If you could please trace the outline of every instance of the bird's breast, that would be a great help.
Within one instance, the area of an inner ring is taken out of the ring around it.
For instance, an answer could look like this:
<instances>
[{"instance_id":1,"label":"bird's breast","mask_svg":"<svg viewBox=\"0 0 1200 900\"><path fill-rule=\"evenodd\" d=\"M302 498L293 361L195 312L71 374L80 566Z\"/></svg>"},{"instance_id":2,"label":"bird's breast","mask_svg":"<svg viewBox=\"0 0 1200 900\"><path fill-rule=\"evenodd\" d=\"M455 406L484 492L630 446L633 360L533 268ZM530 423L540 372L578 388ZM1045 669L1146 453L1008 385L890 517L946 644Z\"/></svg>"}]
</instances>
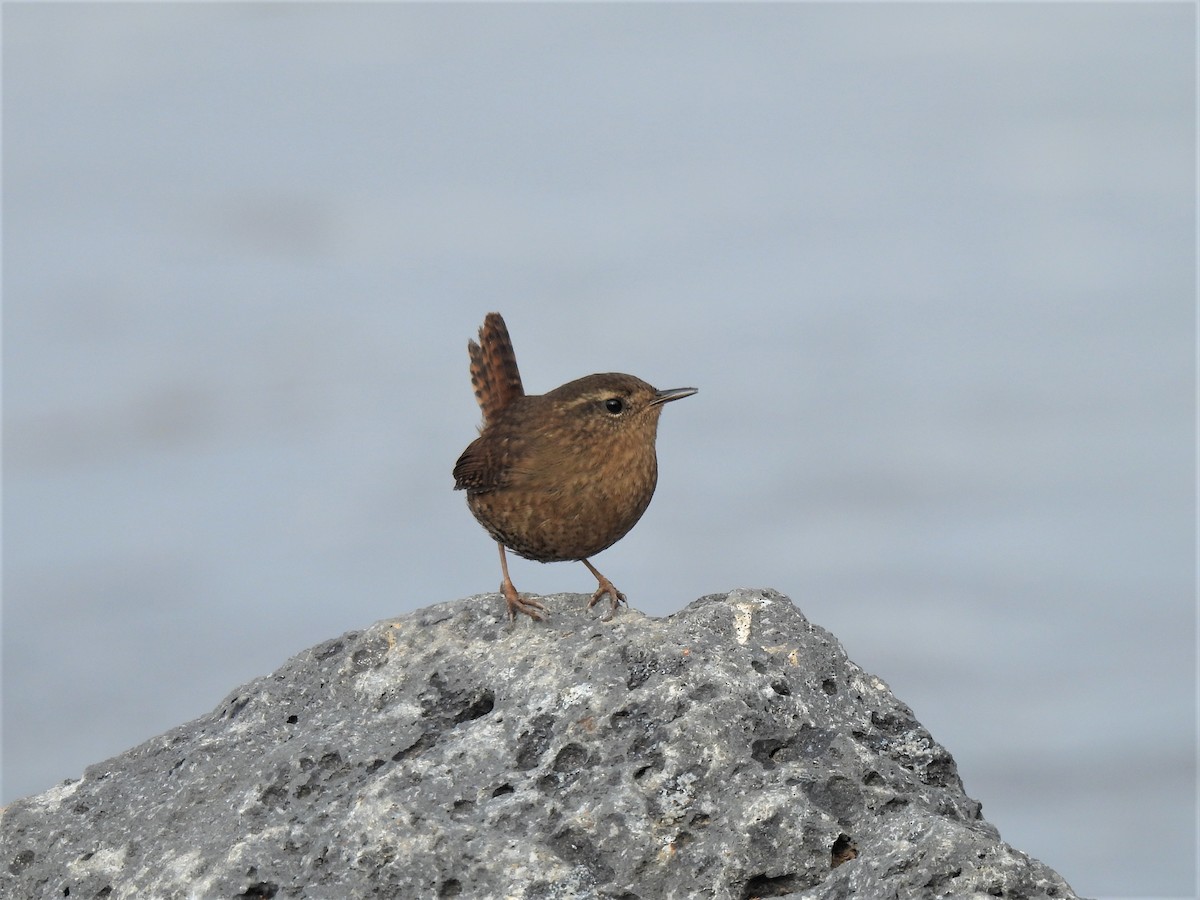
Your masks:
<instances>
[{"instance_id":1,"label":"bird's breast","mask_svg":"<svg viewBox=\"0 0 1200 900\"><path fill-rule=\"evenodd\" d=\"M561 442L552 442L545 448L534 448L516 465L505 485L497 490L467 494L472 512L496 540L523 556L540 561L583 559L600 552L624 536L642 516L654 493L657 480L657 464L653 441L633 443L616 434L611 440L596 439L585 446L565 453Z\"/></svg>"}]
</instances>

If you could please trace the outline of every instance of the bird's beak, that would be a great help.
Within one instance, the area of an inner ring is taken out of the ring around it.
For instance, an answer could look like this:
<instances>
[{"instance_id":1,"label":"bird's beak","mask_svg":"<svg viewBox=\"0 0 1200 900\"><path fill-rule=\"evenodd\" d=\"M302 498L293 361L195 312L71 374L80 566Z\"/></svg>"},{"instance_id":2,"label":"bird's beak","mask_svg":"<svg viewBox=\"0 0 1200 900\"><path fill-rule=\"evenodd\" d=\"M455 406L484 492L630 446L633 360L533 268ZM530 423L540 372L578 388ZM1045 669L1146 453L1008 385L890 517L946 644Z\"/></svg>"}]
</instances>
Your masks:
<instances>
[{"instance_id":1,"label":"bird's beak","mask_svg":"<svg viewBox=\"0 0 1200 900\"><path fill-rule=\"evenodd\" d=\"M661 390L656 390L654 399L651 401L651 405L659 405L696 394L699 389L691 387L680 388Z\"/></svg>"}]
</instances>

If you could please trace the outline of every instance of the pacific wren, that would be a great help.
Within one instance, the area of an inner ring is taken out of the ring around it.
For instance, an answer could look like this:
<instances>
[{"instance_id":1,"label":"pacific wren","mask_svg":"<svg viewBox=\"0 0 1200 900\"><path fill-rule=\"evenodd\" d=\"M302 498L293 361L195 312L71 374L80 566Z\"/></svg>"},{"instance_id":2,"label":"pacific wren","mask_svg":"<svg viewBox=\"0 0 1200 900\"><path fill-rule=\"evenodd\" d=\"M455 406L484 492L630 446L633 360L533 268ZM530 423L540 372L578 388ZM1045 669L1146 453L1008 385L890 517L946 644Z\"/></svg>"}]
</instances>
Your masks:
<instances>
[{"instance_id":1,"label":"pacific wren","mask_svg":"<svg viewBox=\"0 0 1200 900\"><path fill-rule=\"evenodd\" d=\"M542 620L546 608L535 598L520 596L508 575L505 547L536 562L580 560L599 581L588 610L607 594L613 614L626 598L588 559L618 541L636 524L649 504L657 483L656 431L663 404L697 393L695 388L658 390L636 377L617 373L595 374L572 381L542 395L525 395L509 333L501 314L489 312L479 332L480 342L468 341L471 378L484 419L479 436L465 449L454 467L455 489L466 489L469 509L499 545L503 581L501 586L511 620L520 612Z\"/></svg>"}]
</instances>

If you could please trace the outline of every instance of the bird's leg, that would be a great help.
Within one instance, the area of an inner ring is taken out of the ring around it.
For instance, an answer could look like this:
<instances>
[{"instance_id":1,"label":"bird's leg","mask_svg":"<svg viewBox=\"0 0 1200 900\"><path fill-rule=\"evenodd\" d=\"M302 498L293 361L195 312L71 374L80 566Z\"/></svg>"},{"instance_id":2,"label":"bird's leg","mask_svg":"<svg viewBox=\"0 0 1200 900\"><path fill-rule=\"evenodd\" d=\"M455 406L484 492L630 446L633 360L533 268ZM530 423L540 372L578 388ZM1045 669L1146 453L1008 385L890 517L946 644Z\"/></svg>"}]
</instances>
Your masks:
<instances>
[{"instance_id":1,"label":"bird's leg","mask_svg":"<svg viewBox=\"0 0 1200 900\"><path fill-rule=\"evenodd\" d=\"M586 559L581 559L583 563L597 579L598 587L587 606L588 611L607 594L611 605L609 613L604 616L605 620L611 619L623 602L627 604L627 597L620 591Z\"/></svg>"},{"instance_id":2,"label":"bird's leg","mask_svg":"<svg viewBox=\"0 0 1200 900\"><path fill-rule=\"evenodd\" d=\"M498 543L500 557L503 576L501 591L506 599L508 616L509 620L515 622L517 612L523 613L536 620L542 620L546 618L545 607L536 598L522 598L517 591L509 575L507 565L505 548L503 544Z\"/></svg>"}]
</instances>

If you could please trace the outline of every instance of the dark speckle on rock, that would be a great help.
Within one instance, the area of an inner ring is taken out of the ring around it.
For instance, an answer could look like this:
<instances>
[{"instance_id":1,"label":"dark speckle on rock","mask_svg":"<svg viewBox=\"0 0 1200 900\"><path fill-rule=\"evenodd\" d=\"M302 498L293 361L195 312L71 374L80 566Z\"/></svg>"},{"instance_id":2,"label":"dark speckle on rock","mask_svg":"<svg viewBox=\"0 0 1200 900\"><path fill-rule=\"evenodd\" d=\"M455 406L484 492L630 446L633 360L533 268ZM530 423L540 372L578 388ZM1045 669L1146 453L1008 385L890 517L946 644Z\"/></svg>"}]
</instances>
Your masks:
<instances>
[{"instance_id":1,"label":"dark speckle on rock","mask_svg":"<svg viewBox=\"0 0 1200 900\"><path fill-rule=\"evenodd\" d=\"M552 613L548 622L505 622L496 596L444 603L325 642L231 693L213 712L87 770L82 777L0 810L0 897L49 897L262 898L297 900L362 897L672 898L833 900L837 898L1011 897L1068 900L1076 895L1050 868L1005 844L964 790L953 759L880 680L851 663L834 636L811 624L787 597L770 590L741 589L703 597L673 616L656 620L627 609L607 623L585 614L585 596L542 597Z\"/></svg>"}]
</instances>

